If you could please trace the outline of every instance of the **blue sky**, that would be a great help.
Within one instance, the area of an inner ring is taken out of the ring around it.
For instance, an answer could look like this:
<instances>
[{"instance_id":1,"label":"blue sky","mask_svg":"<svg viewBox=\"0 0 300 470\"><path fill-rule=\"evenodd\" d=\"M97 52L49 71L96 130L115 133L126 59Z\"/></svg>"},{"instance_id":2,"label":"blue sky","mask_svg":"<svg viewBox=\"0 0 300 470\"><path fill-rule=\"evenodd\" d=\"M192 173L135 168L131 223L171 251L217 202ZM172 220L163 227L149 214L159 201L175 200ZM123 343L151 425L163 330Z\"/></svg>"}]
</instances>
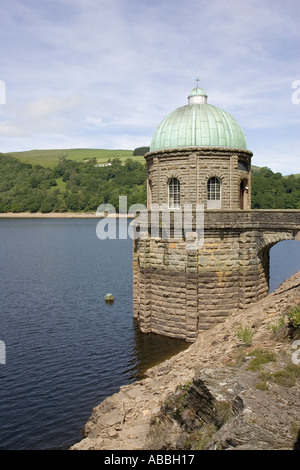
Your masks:
<instances>
[{"instance_id":1,"label":"blue sky","mask_svg":"<svg viewBox=\"0 0 300 470\"><path fill-rule=\"evenodd\" d=\"M283 174L300 173L300 104L292 103L293 83L300 80L300 25L298 0L169 0L0 0L0 82L6 86L5 101L0 104L0 151L5 152L35 149L64 148L86 148L131 149L150 144L153 133L162 119L173 110L186 104L189 92L196 84L196 77L200 76L200 85L207 91L209 103L223 108L235 117L244 129L250 150L254 153L253 164L268 167Z\"/></svg>"}]
</instances>

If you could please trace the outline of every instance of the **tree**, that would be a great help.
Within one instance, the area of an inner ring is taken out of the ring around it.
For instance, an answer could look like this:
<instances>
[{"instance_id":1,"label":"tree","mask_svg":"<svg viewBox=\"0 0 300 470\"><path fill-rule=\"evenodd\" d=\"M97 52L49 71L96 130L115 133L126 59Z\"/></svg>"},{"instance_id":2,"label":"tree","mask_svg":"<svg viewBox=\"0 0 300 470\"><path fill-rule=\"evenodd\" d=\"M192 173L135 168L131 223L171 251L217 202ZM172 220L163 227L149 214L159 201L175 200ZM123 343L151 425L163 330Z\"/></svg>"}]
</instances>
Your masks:
<instances>
[{"instance_id":1,"label":"tree","mask_svg":"<svg viewBox=\"0 0 300 470\"><path fill-rule=\"evenodd\" d=\"M41 212L44 213L48 213L52 211L53 207L53 206L50 201L46 199L46 200L43 201L41 205Z\"/></svg>"},{"instance_id":2,"label":"tree","mask_svg":"<svg viewBox=\"0 0 300 470\"><path fill-rule=\"evenodd\" d=\"M144 146L146 147L140 147L136 148L133 152L133 156L143 156L148 152L150 151L150 147Z\"/></svg>"},{"instance_id":3,"label":"tree","mask_svg":"<svg viewBox=\"0 0 300 470\"><path fill-rule=\"evenodd\" d=\"M296 178L293 174L287 177L283 177L281 173L273 173L271 169L264 167L252 173L252 208L256 209L295 209L300 207L300 178Z\"/></svg>"}]
</instances>

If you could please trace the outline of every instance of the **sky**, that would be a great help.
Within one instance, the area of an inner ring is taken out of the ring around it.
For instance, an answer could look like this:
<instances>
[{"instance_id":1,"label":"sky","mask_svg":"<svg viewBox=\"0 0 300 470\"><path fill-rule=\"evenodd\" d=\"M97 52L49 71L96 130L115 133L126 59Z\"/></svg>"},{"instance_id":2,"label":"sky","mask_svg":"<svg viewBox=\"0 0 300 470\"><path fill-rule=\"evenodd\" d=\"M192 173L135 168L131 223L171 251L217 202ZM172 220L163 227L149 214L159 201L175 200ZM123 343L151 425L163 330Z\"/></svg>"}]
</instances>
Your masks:
<instances>
[{"instance_id":1,"label":"sky","mask_svg":"<svg viewBox=\"0 0 300 470\"><path fill-rule=\"evenodd\" d=\"M0 0L0 153L38 149L81 148L128 149L150 145L153 134L164 117L177 108L187 104L187 97L199 78L199 85L208 93L208 102L227 111L239 122L245 133L249 149L253 152L252 165L265 166L283 174L300 173L300 31L299 0L151 0Z\"/></svg>"}]
</instances>

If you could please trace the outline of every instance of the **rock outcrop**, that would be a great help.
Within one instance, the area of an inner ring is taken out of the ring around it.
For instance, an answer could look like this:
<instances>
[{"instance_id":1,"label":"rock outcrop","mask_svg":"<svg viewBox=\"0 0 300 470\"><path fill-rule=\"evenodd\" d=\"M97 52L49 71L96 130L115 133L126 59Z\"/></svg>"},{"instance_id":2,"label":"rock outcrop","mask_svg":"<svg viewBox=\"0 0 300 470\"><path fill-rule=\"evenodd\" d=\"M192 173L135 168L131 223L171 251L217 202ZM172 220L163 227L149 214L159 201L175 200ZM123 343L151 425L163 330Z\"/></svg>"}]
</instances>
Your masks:
<instances>
[{"instance_id":1,"label":"rock outcrop","mask_svg":"<svg viewBox=\"0 0 300 470\"><path fill-rule=\"evenodd\" d=\"M300 424L300 365L292 359L295 345L300 349L300 339L299 330L288 327L287 313L291 307L300 304L300 271L278 287L276 291L247 309L231 315L227 320L204 332L183 352L147 371L145 378L132 384L121 387L120 391L105 400L93 409L92 414L83 431L83 439L72 446L71 450L83 450L202 449L268 449L298 449ZM241 332L249 334L243 336Z\"/></svg>"}]
</instances>

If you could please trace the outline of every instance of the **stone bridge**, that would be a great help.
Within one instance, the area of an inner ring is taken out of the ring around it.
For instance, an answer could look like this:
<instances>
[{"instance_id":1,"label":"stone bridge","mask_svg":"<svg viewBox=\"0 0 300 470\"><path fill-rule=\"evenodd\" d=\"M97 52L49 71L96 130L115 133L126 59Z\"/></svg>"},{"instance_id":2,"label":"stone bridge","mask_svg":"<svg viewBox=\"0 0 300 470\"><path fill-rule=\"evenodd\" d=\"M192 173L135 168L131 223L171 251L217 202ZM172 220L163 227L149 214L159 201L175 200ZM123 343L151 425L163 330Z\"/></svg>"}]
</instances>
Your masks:
<instances>
[{"instance_id":1,"label":"stone bridge","mask_svg":"<svg viewBox=\"0 0 300 470\"><path fill-rule=\"evenodd\" d=\"M196 245L193 236L196 232L195 214L189 232L175 230L171 220L171 231L167 238L163 236L164 227L162 214L160 214L156 226L151 221L151 212L147 212L148 221L141 231L143 236L137 237L134 241L133 272L133 286L134 316L139 322L142 332L153 332L192 341L196 339L199 330L206 329L221 321L237 309L242 309L266 296L269 291L269 253L272 246L283 240L300 240L300 210L251 210L245 211L215 210L204 212L202 232L203 242Z\"/></svg>"}]
</instances>

